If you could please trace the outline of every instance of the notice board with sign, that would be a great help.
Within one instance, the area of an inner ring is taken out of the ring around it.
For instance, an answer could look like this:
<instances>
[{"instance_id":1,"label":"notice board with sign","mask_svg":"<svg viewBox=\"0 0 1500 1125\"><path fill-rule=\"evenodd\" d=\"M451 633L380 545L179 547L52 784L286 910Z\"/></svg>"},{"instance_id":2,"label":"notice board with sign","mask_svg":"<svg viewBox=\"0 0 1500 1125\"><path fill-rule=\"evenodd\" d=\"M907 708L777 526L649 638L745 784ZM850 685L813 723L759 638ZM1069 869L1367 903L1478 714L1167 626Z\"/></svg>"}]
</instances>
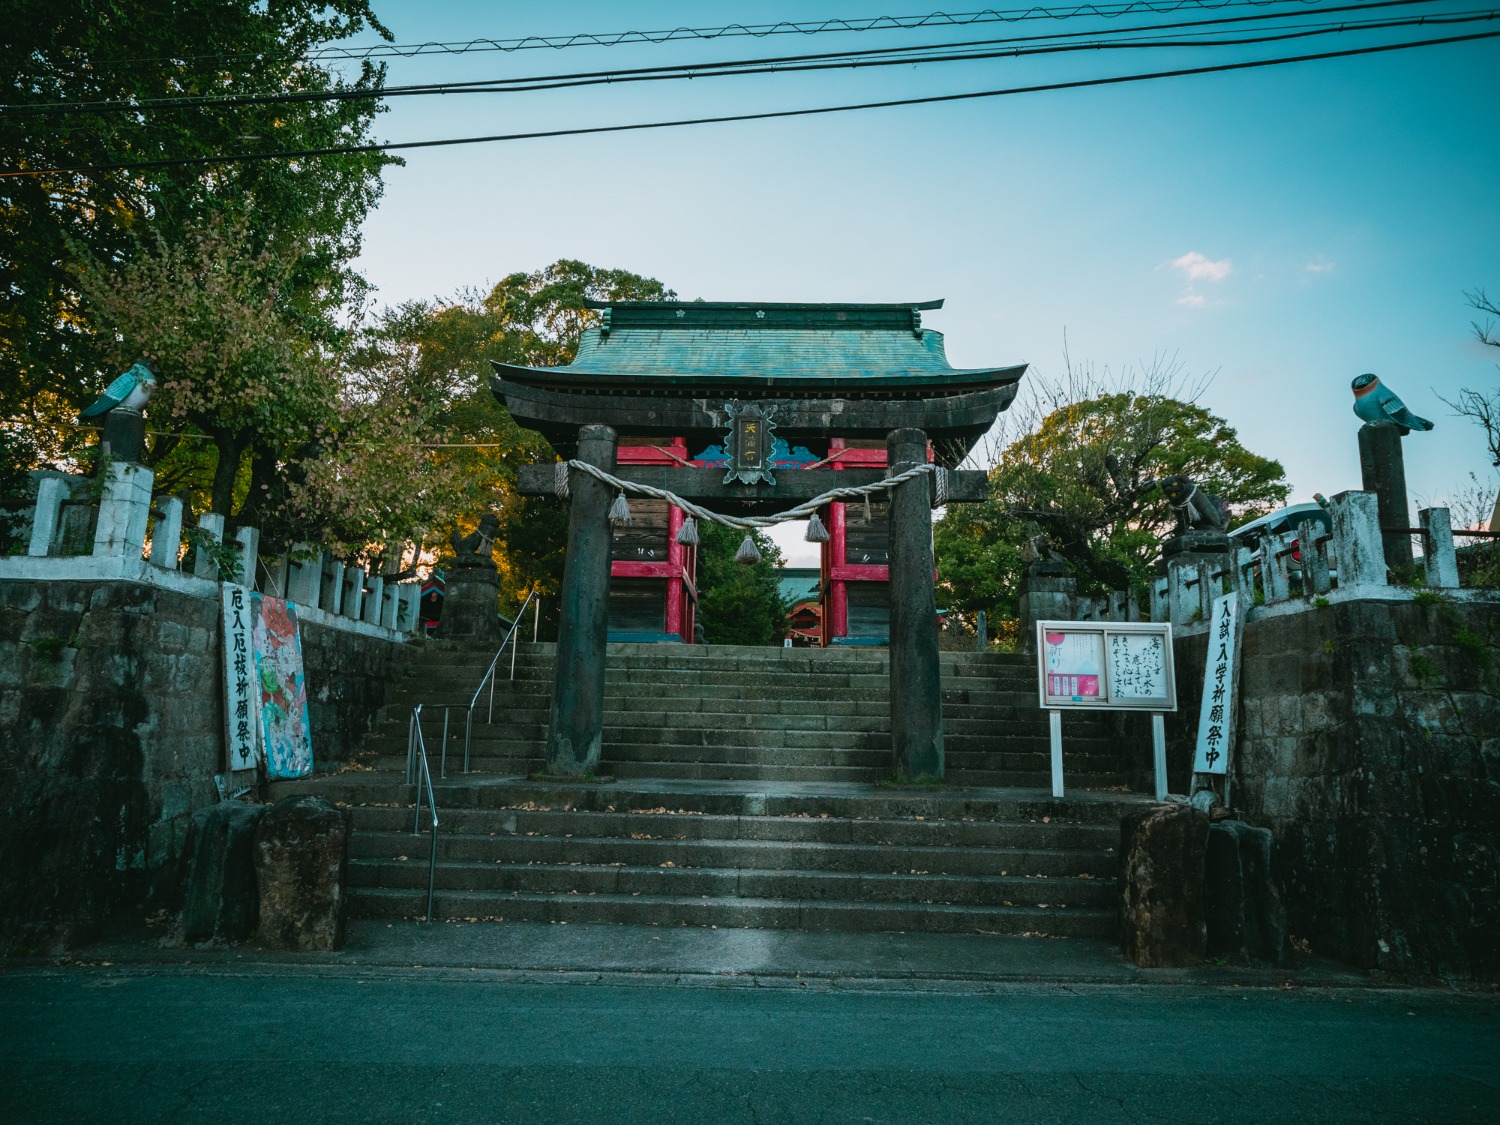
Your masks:
<instances>
[{"instance_id":1,"label":"notice board with sign","mask_svg":"<svg viewBox=\"0 0 1500 1125\"><path fill-rule=\"evenodd\" d=\"M1053 796L1063 797L1062 711L1072 709L1119 709L1151 712L1156 795L1159 802L1166 797L1165 739L1163 713L1177 709L1170 623L1044 621L1036 623L1040 704L1050 715Z\"/></svg>"},{"instance_id":2,"label":"notice board with sign","mask_svg":"<svg viewBox=\"0 0 1500 1125\"><path fill-rule=\"evenodd\" d=\"M1040 702L1044 709L1125 709L1161 712L1177 710L1170 624L1137 622L1072 622L1044 621L1037 624Z\"/></svg>"}]
</instances>

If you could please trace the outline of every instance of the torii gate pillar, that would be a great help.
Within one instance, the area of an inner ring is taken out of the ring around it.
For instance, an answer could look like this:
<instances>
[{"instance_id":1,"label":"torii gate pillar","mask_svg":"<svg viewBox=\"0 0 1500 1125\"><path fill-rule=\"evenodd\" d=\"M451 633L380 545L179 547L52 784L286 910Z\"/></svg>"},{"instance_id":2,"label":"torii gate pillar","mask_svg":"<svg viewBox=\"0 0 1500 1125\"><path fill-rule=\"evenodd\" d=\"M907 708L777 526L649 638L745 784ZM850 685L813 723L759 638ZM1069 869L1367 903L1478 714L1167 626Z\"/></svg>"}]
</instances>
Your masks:
<instances>
[{"instance_id":1,"label":"torii gate pillar","mask_svg":"<svg viewBox=\"0 0 1500 1125\"><path fill-rule=\"evenodd\" d=\"M611 567L611 530L608 518L612 497L609 487L585 472L569 468L569 528L562 589L554 681L546 744L546 772L553 775L588 776L597 770L601 754L605 692L608 593ZM613 474L616 468L617 434L609 425L589 424L580 427L576 458Z\"/></svg>"},{"instance_id":2,"label":"torii gate pillar","mask_svg":"<svg viewBox=\"0 0 1500 1125\"><path fill-rule=\"evenodd\" d=\"M932 484L930 476L920 476L893 487L889 506L890 698L894 773L901 778L941 778L945 772L940 670L936 616L931 511ZM892 430L887 436L887 462L891 476L927 463L927 434L919 429Z\"/></svg>"}]
</instances>

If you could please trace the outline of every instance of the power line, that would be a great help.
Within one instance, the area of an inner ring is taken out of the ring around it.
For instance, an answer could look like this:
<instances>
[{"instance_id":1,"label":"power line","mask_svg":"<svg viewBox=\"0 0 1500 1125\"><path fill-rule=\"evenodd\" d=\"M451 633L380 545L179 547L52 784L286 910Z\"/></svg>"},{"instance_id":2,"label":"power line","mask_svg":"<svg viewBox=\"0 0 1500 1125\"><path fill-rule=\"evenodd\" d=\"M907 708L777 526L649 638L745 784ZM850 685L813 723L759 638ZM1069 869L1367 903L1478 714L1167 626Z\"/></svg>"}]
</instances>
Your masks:
<instances>
[{"instance_id":1,"label":"power line","mask_svg":"<svg viewBox=\"0 0 1500 1125\"><path fill-rule=\"evenodd\" d=\"M344 146L257 153L241 153L62 166L30 170L0 171L0 179L160 167L179 167L380 152L626 132L714 124L755 121L961 101L1022 94L1048 92L1219 73L1378 54L1402 50L1500 38L1500 30L1268 59L1252 60L1138 74L1074 80L1001 89L817 107L601 126L590 126L471 137Z\"/></svg>"},{"instance_id":2,"label":"power line","mask_svg":"<svg viewBox=\"0 0 1500 1125\"><path fill-rule=\"evenodd\" d=\"M844 33L966 26L985 23L1084 18L1112 19L1136 13L1163 14L1185 9L1210 10L1245 6L1316 5L1323 0L1130 0L1113 4L1077 3L1051 7L1037 5L1015 10L986 9L963 13L933 12L921 15L838 18L758 24L734 24L709 28L676 28L653 31L630 31L525 37L512 39L478 38L466 41L430 42L400 45L385 42L364 47L328 46L307 53L307 61L363 61L383 57L415 57L434 54L457 55L479 51L508 53L534 49L564 49L589 46L653 45L681 41L701 41L741 37L766 38L774 35ZM119 66L246 57L244 51L100 60L96 66Z\"/></svg>"},{"instance_id":3,"label":"power line","mask_svg":"<svg viewBox=\"0 0 1500 1125\"><path fill-rule=\"evenodd\" d=\"M1012 44L1057 43L1100 36L1100 32L1073 32L932 44L715 62L405 86L267 94L162 98L142 100L0 105L0 117L49 115L63 113L141 112L154 109L273 104L447 94L521 92L629 82L773 73L976 60L1069 50L1098 49L1120 46L1097 38L1079 45L1024 50L1000 49L984 52L954 53L970 47L1005 47ZM1374 20L1292 24L1289 34L1259 38L1242 37L1209 43L1128 43L1132 46L1233 45L1352 30L1390 29L1425 23L1455 23L1495 17L1493 10L1391 21ZM1259 14L1111 29L1102 34L1119 38L1174 30L1296 18L1305 13L1263 13ZM1322 15L1434 3L1438 0L1379 0L1373 3L1355 3L1319 10Z\"/></svg>"}]
</instances>

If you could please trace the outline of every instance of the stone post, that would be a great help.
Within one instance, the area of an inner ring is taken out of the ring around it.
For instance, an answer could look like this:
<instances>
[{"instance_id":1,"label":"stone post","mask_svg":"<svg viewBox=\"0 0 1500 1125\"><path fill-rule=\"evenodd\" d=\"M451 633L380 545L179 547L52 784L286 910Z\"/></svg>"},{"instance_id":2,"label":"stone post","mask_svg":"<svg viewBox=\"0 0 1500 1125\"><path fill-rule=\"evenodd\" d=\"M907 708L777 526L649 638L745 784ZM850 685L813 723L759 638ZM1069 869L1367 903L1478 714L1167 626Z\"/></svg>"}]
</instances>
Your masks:
<instances>
[{"instance_id":1,"label":"stone post","mask_svg":"<svg viewBox=\"0 0 1500 1125\"><path fill-rule=\"evenodd\" d=\"M1265 604L1270 605L1288 600L1290 596L1289 555L1283 554L1289 547L1286 536L1276 535L1267 535L1262 538L1260 545L1261 569Z\"/></svg>"},{"instance_id":2,"label":"stone post","mask_svg":"<svg viewBox=\"0 0 1500 1125\"><path fill-rule=\"evenodd\" d=\"M153 565L163 569L174 570L178 568L182 521L184 508L182 501L176 497L162 497L159 501L158 515L152 531L152 543L150 559Z\"/></svg>"},{"instance_id":3,"label":"stone post","mask_svg":"<svg viewBox=\"0 0 1500 1125\"><path fill-rule=\"evenodd\" d=\"M314 555L312 545L300 542L292 544L290 570L287 586L287 599L301 606L315 608L319 606L323 554L320 550Z\"/></svg>"},{"instance_id":4,"label":"stone post","mask_svg":"<svg viewBox=\"0 0 1500 1125\"><path fill-rule=\"evenodd\" d=\"M344 570L343 579L345 588L341 608L344 615L354 620L359 620L363 618L365 570L359 567L349 567Z\"/></svg>"},{"instance_id":5,"label":"stone post","mask_svg":"<svg viewBox=\"0 0 1500 1125\"><path fill-rule=\"evenodd\" d=\"M1335 561L1340 589L1364 585L1388 586L1386 557L1383 549L1378 499L1372 491L1346 491L1333 496L1331 503Z\"/></svg>"},{"instance_id":6,"label":"stone post","mask_svg":"<svg viewBox=\"0 0 1500 1125\"><path fill-rule=\"evenodd\" d=\"M1431 588L1456 588L1460 585L1449 510L1445 508L1428 508L1419 510L1419 525L1423 530L1425 578L1426 585Z\"/></svg>"},{"instance_id":7,"label":"stone post","mask_svg":"<svg viewBox=\"0 0 1500 1125\"><path fill-rule=\"evenodd\" d=\"M890 688L893 764L896 775L903 778L942 778L945 769L940 670L935 601L931 511L932 483L927 477L917 477L890 490L889 510ZM887 437L887 466L892 476L927 462L928 436L920 429L893 430Z\"/></svg>"},{"instance_id":8,"label":"stone post","mask_svg":"<svg viewBox=\"0 0 1500 1125\"><path fill-rule=\"evenodd\" d=\"M71 490L66 481L59 477L43 477L39 483L27 555L41 557L50 554L59 537L61 521L61 504L71 496Z\"/></svg>"},{"instance_id":9,"label":"stone post","mask_svg":"<svg viewBox=\"0 0 1500 1125\"><path fill-rule=\"evenodd\" d=\"M115 462L108 465L95 533L93 552L94 556L126 556L140 559L143 555L151 502L151 487L154 477L151 470L132 462Z\"/></svg>"},{"instance_id":10,"label":"stone post","mask_svg":"<svg viewBox=\"0 0 1500 1125\"><path fill-rule=\"evenodd\" d=\"M258 528L243 526L237 529L235 538L239 561L239 573L236 581L251 589L257 588L256 575L259 560L259 545L260 533Z\"/></svg>"},{"instance_id":11,"label":"stone post","mask_svg":"<svg viewBox=\"0 0 1500 1125\"><path fill-rule=\"evenodd\" d=\"M396 582L383 581L379 623L383 627L394 630L397 628L397 617L400 592L400 587Z\"/></svg>"},{"instance_id":12,"label":"stone post","mask_svg":"<svg viewBox=\"0 0 1500 1125\"><path fill-rule=\"evenodd\" d=\"M288 574L287 555L279 554L273 557L268 556L262 564L264 575L264 583L260 587L263 593L283 599L287 599L287 580ZM247 585L256 585L252 581Z\"/></svg>"},{"instance_id":13,"label":"stone post","mask_svg":"<svg viewBox=\"0 0 1500 1125\"><path fill-rule=\"evenodd\" d=\"M321 574L320 605L327 611L335 615L341 614L345 587L344 579L345 563L331 559L325 552Z\"/></svg>"},{"instance_id":14,"label":"stone post","mask_svg":"<svg viewBox=\"0 0 1500 1125\"><path fill-rule=\"evenodd\" d=\"M1315 521L1307 520L1297 526L1296 533L1301 559L1303 590L1304 596L1310 599L1327 594L1331 587L1331 581L1327 545L1317 542L1325 533L1321 524Z\"/></svg>"},{"instance_id":15,"label":"stone post","mask_svg":"<svg viewBox=\"0 0 1500 1125\"><path fill-rule=\"evenodd\" d=\"M1358 432L1358 439L1363 489L1378 496L1379 527L1405 529L1411 526L1400 431L1395 425L1366 423ZM1404 532L1383 531L1382 539L1386 564L1403 581L1412 574L1414 562L1410 535Z\"/></svg>"},{"instance_id":16,"label":"stone post","mask_svg":"<svg viewBox=\"0 0 1500 1125\"><path fill-rule=\"evenodd\" d=\"M398 601L395 628L400 631L410 633L416 631L421 587L419 581L409 581L396 586Z\"/></svg>"},{"instance_id":17,"label":"stone post","mask_svg":"<svg viewBox=\"0 0 1500 1125\"><path fill-rule=\"evenodd\" d=\"M218 513L209 512L199 516L198 527L215 544L222 543L225 521L225 517ZM194 576L217 581L221 580L216 563L206 552L198 549L195 553Z\"/></svg>"},{"instance_id":18,"label":"stone post","mask_svg":"<svg viewBox=\"0 0 1500 1125\"><path fill-rule=\"evenodd\" d=\"M370 579L370 587L364 603L362 620L366 623L374 625L381 625L381 617L384 607L384 599L385 581L383 577L377 576Z\"/></svg>"},{"instance_id":19,"label":"stone post","mask_svg":"<svg viewBox=\"0 0 1500 1125\"><path fill-rule=\"evenodd\" d=\"M560 619L546 749L546 771L551 774L581 776L595 772L601 757L606 663L607 607L611 562L611 531L607 516L613 497L607 485L573 468L569 472L570 505L568 543L560 602ZM616 463L617 433L606 425L587 425L580 427L577 459L613 473Z\"/></svg>"},{"instance_id":20,"label":"stone post","mask_svg":"<svg viewBox=\"0 0 1500 1125\"><path fill-rule=\"evenodd\" d=\"M1170 621L1169 602L1169 580L1163 576L1156 576L1151 579L1150 590L1150 621L1158 623Z\"/></svg>"}]
</instances>

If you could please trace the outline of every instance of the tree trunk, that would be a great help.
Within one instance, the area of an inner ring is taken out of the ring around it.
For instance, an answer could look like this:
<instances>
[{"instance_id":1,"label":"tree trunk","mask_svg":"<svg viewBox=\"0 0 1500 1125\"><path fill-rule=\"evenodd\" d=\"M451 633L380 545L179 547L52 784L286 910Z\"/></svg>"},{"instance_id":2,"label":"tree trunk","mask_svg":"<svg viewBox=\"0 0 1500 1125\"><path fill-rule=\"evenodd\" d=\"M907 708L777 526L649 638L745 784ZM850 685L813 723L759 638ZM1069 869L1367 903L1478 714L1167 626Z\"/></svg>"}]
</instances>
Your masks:
<instances>
[{"instance_id":1,"label":"tree trunk","mask_svg":"<svg viewBox=\"0 0 1500 1125\"><path fill-rule=\"evenodd\" d=\"M211 432L217 455L217 460L211 488L211 511L228 517L231 513L234 492L245 443L241 435L235 431L216 429Z\"/></svg>"}]
</instances>

